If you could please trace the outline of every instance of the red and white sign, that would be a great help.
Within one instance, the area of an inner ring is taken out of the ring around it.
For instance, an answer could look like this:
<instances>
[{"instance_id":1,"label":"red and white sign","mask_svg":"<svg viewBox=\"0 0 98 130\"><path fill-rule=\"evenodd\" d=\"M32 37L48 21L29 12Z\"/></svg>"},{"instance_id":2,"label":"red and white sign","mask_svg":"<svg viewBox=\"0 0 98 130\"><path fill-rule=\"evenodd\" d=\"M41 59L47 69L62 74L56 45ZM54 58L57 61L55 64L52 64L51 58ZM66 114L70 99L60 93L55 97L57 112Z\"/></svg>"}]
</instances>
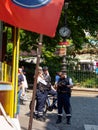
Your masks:
<instances>
[{"instance_id":1,"label":"red and white sign","mask_svg":"<svg viewBox=\"0 0 98 130\"><path fill-rule=\"evenodd\" d=\"M42 6L36 7L38 8L33 8L33 6L32 6L29 8L30 5L26 7L25 7L28 2L31 2L30 0L28 1L18 0L0 0L0 20L1 20L14 26L24 29L34 32L46 35L52 37L56 36L55 35L56 30L60 16L62 9L63 3L64 5L64 0L50 0L50 2L46 2L48 3ZM25 3L24 6L22 6L23 1ZM21 5L17 4L17 2L20 3ZM33 0L32 1L33 4ZM15 2L13 1L17 1ZM19 1L21 2L18 2Z\"/></svg>"}]
</instances>

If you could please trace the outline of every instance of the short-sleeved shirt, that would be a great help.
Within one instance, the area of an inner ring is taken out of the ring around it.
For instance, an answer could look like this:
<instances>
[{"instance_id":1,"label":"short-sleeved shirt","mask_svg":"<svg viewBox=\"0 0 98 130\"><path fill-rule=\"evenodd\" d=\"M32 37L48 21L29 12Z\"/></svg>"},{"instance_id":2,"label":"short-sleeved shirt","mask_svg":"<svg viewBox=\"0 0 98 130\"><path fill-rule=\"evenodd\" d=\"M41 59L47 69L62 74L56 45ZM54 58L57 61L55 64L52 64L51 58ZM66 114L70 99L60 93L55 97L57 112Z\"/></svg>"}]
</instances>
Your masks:
<instances>
[{"instance_id":1,"label":"short-sleeved shirt","mask_svg":"<svg viewBox=\"0 0 98 130\"><path fill-rule=\"evenodd\" d=\"M58 76L57 74L55 77L55 83L59 83L58 82L60 78L59 74Z\"/></svg>"},{"instance_id":2,"label":"short-sleeved shirt","mask_svg":"<svg viewBox=\"0 0 98 130\"><path fill-rule=\"evenodd\" d=\"M18 77L18 86L22 85L21 84L24 80L24 78L22 74L19 74Z\"/></svg>"}]
</instances>

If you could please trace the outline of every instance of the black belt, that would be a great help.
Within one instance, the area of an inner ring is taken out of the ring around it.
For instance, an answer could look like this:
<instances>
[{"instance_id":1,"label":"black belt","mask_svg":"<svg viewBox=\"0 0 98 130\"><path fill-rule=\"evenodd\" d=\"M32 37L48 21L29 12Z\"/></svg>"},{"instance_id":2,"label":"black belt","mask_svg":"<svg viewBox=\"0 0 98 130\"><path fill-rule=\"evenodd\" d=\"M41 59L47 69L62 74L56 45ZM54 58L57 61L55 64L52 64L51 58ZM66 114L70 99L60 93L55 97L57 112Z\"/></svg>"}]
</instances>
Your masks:
<instances>
[{"instance_id":1,"label":"black belt","mask_svg":"<svg viewBox=\"0 0 98 130\"><path fill-rule=\"evenodd\" d=\"M59 93L69 93L66 91L59 91Z\"/></svg>"}]
</instances>

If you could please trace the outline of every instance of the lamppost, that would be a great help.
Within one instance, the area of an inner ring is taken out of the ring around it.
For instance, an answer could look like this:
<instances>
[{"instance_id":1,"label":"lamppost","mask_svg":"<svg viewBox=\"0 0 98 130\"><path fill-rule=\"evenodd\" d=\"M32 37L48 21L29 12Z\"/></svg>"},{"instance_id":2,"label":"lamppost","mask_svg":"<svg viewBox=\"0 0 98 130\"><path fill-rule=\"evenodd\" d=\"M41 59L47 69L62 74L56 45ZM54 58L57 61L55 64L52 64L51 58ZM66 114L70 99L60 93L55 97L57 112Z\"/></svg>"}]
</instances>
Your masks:
<instances>
[{"instance_id":1,"label":"lamppost","mask_svg":"<svg viewBox=\"0 0 98 130\"><path fill-rule=\"evenodd\" d=\"M69 1L67 0L67 2L64 3L64 9L65 9L65 21L64 21L64 26L63 26L59 29L59 33L61 37L63 38L62 47L64 46L65 50L64 49L62 51L65 51L65 53L62 53L62 72L65 72L66 71L66 65L67 63L66 63L66 46L67 46L67 41L66 41L66 38L69 38L71 33L70 29L68 28L68 26L67 26L67 15L66 15L66 11L68 8ZM64 46L65 45L65 46Z\"/></svg>"},{"instance_id":2,"label":"lamppost","mask_svg":"<svg viewBox=\"0 0 98 130\"><path fill-rule=\"evenodd\" d=\"M61 57L62 57L62 61L61 65L62 65L61 71L64 72L66 72L67 69L66 68L67 63L66 62L66 54L67 46L71 43L67 41L62 41L64 42L59 42L57 46L55 47L57 48L55 54Z\"/></svg>"}]
</instances>

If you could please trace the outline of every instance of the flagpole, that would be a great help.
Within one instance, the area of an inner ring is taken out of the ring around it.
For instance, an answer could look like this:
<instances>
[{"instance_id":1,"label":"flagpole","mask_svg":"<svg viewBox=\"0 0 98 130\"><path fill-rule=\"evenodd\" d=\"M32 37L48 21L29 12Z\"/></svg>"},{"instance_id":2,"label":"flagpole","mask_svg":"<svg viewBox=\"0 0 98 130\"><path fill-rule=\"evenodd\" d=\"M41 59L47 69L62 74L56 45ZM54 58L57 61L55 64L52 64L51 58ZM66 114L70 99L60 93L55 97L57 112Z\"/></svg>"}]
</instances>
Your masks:
<instances>
[{"instance_id":1,"label":"flagpole","mask_svg":"<svg viewBox=\"0 0 98 130\"><path fill-rule=\"evenodd\" d=\"M37 80L38 74L38 69L40 62L41 53L42 49L41 51L42 47L42 44L43 36L41 33L40 36L37 50L37 60L35 72L34 81L33 89L32 96L32 101L31 108L29 121L28 130L32 130L33 118L34 108L36 93Z\"/></svg>"}]
</instances>

